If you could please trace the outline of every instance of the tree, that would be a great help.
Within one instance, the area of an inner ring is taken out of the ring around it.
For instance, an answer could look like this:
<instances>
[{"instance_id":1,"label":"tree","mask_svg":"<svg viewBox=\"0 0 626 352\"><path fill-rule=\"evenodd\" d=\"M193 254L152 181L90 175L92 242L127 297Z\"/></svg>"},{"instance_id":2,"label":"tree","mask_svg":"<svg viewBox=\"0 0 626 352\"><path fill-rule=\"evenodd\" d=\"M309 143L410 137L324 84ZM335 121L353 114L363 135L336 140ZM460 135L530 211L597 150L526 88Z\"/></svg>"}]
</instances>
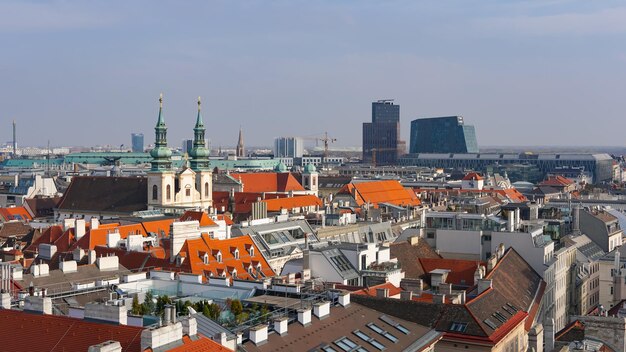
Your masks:
<instances>
[{"instance_id":1,"label":"tree","mask_svg":"<svg viewBox=\"0 0 626 352\"><path fill-rule=\"evenodd\" d=\"M153 295L151 291L147 291L145 295L144 303L142 305L143 310L142 314L151 314L153 313L155 309L155 305L153 301Z\"/></svg>"},{"instance_id":2,"label":"tree","mask_svg":"<svg viewBox=\"0 0 626 352\"><path fill-rule=\"evenodd\" d=\"M139 304L138 297L136 294L133 298L132 305L131 313L135 315L142 315L143 310L142 305Z\"/></svg>"},{"instance_id":3,"label":"tree","mask_svg":"<svg viewBox=\"0 0 626 352\"><path fill-rule=\"evenodd\" d=\"M165 309L165 306L168 305L172 304L170 297L166 295L162 295L157 297L156 308L156 315L162 315Z\"/></svg>"},{"instance_id":4,"label":"tree","mask_svg":"<svg viewBox=\"0 0 626 352\"><path fill-rule=\"evenodd\" d=\"M237 317L243 313L243 306L240 300L236 299L231 301L230 311Z\"/></svg>"},{"instance_id":5,"label":"tree","mask_svg":"<svg viewBox=\"0 0 626 352\"><path fill-rule=\"evenodd\" d=\"M220 316L221 312L221 309L219 305L215 303L212 303L205 306L208 308L208 313L209 313L208 317L214 320L218 320Z\"/></svg>"}]
</instances>

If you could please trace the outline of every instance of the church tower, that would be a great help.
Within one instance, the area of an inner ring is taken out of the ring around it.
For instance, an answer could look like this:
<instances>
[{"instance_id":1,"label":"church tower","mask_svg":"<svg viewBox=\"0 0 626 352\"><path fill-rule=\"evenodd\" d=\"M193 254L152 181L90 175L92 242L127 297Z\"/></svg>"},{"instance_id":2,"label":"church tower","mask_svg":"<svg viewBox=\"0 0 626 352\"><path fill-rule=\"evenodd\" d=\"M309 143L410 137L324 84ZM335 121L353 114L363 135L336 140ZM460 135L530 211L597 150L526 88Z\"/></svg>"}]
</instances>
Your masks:
<instances>
[{"instance_id":1,"label":"church tower","mask_svg":"<svg viewBox=\"0 0 626 352\"><path fill-rule=\"evenodd\" d=\"M244 157L245 155L244 143L243 141L242 130L240 127L239 134L238 143L236 149L236 157Z\"/></svg>"},{"instance_id":2,"label":"church tower","mask_svg":"<svg viewBox=\"0 0 626 352\"><path fill-rule=\"evenodd\" d=\"M212 172L209 163L209 159L210 151L206 148L205 139L205 128L201 113L201 100L198 96L198 110L196 123L194 129L194 137L193 146L189 153L191 158L190 167L195 173L195 187L199 194L200 206L204 209L208 209L212 204Z\"/></svg>"},{"instance_id":3,"label":"church tower","mask_svg":"<svg viewBox=\"0 0 626 352\"><path fill-rule=\"evenodd\" d=\"M312 194L318 196L319 185L318 184L318 172L313 164L308 164L304 167L304 171L302 173L302 182L304 187L308 190L307 194Z\"/></svg>"},{"instance_id":4,"label":"church tower","mask_svg":"<svg viewBox=\"0 0 626 352\"><path fill-rule=\"evenodd\" d=\"M174 203L175 181L175 174L172 168L171 156L172 152L167 146L167 127L164 120L163 113L163 95L161 94L159 100L159 110L157 123L155 127L155 145L150 154L153 159L151 162L151 168L148 174L148 205L149 209L157 208L169 205Z\"/></svg>"}]
</instances>

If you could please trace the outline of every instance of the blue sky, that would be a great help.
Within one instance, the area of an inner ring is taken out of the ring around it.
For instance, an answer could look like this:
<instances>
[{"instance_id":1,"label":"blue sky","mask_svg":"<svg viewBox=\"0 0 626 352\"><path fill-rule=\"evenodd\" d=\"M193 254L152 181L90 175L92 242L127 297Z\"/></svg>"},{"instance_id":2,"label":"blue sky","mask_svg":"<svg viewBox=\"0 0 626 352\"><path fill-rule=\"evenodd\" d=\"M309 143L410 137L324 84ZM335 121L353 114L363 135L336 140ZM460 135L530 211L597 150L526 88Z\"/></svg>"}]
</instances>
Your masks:
<instances>
[{"instance_id":1,"label":"blue sky","mask_svg":"<svg viewBox=\"0 0 626 352\"><path fill-rule=\"evenodd\" d=\"M152 143L159 93L163 92L170 145L179 146L182 139L192 137L197 95L203 97L203 114L213 146L234 145L241 125L248 145L270 145L274 137L282 135L315 135L328 131L343 146L361 145L361 123L370 120L371 100L394 97L401 106L402 132L408 140L410 119L429 116L464 115L466 123L475 124L479 145L624 145L626 125L626 4L619 1L506 1L502 0L418 1L76 1L0 1L0 127L0 141L10 140L10 120L17 119L20 144L45 145L49 139L52 145L130 144L130 132L143 132Z\"/></svg>"}]
</instances>

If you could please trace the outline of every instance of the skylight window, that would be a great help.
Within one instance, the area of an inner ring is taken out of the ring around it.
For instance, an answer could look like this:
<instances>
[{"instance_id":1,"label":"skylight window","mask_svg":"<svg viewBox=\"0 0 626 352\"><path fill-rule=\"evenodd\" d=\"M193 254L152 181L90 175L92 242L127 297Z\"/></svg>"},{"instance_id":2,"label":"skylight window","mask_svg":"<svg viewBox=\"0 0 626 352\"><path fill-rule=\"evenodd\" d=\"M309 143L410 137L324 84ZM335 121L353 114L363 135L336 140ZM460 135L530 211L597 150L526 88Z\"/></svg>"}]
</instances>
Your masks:
<instances>
[{"instance_id":1,"label":"skylight window","mask_svg":"<svg viewBox=\"0 0 626 352\"><path fill-rule=\"evenodd\" d=\"M497 325L492 321L489 319L485 319L483 322L492 329L495 330L497 329Z\"/></svg>"},{"instance_id":2,"label":"skylight window","mask_svg":"<svg viewBox=\"0 0 626 352\"><path fill-rule=\"evenodd\" d=\"M465 332L467 328L468 323L453 322L450 328L451 331L460 332Z\"/></svg>"},{"instance_id":3,"label":"skylight window","mask_svg":"<svg viewBox=\"0 0 626 352\"><path fill-rule=\"evenodd\" d=\"M406 335L408 335L411 333L410 332L407 328L396 322L392 319L385 315L382 315L380 318L382 321L392 326L398 330Z\"/></svg>"},{"instance_id":4,"label":"skylight window","mask_svg":"<svg viewBox=\"0 0 626 352\"><path fill-rule=\"evenodd\" d=\"M367 326L374 331L379 334L383 336L389 340L395 343L398 341L398 338L386 331L385 331L380 327L373 323L368 323Z\"/></svg>"},{"instance_id":5,"label":"skylight window","mask_svg":"<svg viewBox=\"0 0 626 352\"><path fill-rule=\"evenodd\" d=\"M358 345L347 337L343 337L338 340L334 342L338 347L347 352L352 350L358 347Z\"/></svg>"},{"instance_id":6,"label":"skylight window","mask_svg":"<svg viewBox=\"0 0 626 352\"><path fill-rule=\"evenodd\" d=\"M385 346L381 343L375 339L371 337L365 333L359 330L357 330L353 331L353 333L363 340L367 342L376 348L381 351L385 349Z\"/></svg>"},{"instance_id":7,"label":"skylight window","mask_svg":"<svg viewBox=\"0 0 626 352\"><path fill-rule=\"evenodd\" d=\"M497 320L498 320L503 323L506 323L507 319L507 318L498 311L492 314Z\"/></svg>"}]
</instances>

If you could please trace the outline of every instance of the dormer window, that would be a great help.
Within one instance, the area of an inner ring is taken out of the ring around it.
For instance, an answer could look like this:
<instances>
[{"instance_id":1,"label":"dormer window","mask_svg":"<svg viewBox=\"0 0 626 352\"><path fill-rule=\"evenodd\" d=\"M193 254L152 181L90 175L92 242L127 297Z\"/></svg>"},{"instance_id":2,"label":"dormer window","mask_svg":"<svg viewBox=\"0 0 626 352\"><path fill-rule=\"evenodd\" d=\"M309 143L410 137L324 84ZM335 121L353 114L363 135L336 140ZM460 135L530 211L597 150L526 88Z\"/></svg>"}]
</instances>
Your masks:
<instances>
[{"instance_id":1,"label":"dormer window","mask_svg":"<svg viewBox=\"0 0 626 352\"><path fill-rule=\"evenodd\" d=\"M249 254L252 258L254 255L254 247L250 247L249 250Z\"/></svg>"},{"instance_id":2,"label":"dormer window","mask_svg":"<svg viewBox=\"0 0 626 352\"><path fill-rule=\"evenodd\" d=\"M236 269L233 269L231 273L231 275L233 278L237 278L237 273Z\"/></svg>"},{"instance_id":3,"label":"dormer window","mask_svg":"<svg viewBox=\"0 0 626 352\"><path fill-rule=\"evenodd\" d=\"M239 259L239 253L238 249L235 249L235 251L233 251L233 255L235 259Z\"/></svg>"},{"instance_id":4,"label":"dormer window","mask_svg":"<svg viewBox=\"0 0 626 352\"><path fill-rule=\"evenodd\" d=\"M205 265L208 264L209 264L209 258L208 253L205 253L203 257L203 261Z\"/></svg>"},{"instance_id":5,"label":"dormer window","mask_svg":"<svg viewBox=\"0 0 626 352\"><path fill-rule=\"evenodd\" d=\"M218 252L215 256L217 261L219 262L217 263L221 263L222 261L222 256L221 252Z\"/></svg>"}]
</instances>

